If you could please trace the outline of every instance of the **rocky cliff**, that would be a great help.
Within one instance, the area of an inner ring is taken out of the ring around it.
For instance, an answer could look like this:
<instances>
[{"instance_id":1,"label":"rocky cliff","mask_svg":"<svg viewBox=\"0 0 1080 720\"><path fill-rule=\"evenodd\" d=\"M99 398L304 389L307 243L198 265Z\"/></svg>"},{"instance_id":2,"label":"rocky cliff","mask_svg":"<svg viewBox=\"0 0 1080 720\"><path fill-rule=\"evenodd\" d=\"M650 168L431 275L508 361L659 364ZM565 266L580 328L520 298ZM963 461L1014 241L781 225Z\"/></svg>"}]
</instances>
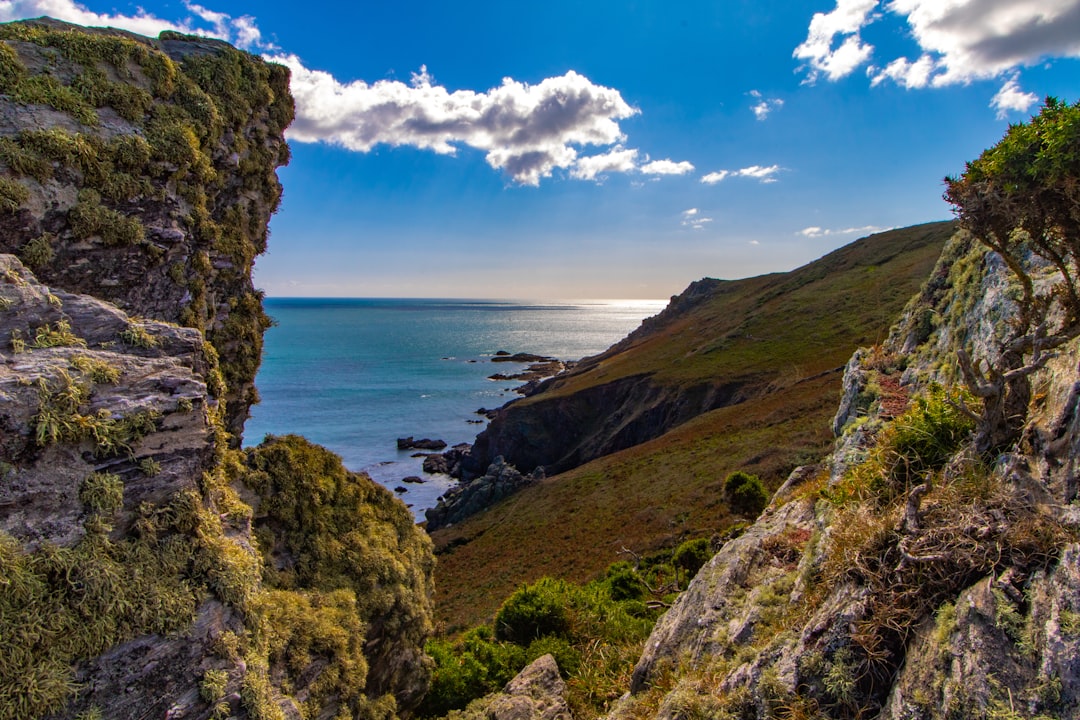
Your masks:
<instances>
[{"instance_id":1,"label":"rocky cliff","mask_svg":"<svg viewBox=\"0 0 1080 720\"><path fill-rule=\"evenodd\" d=\"M843 401L836 419L837 449L824 464L795 473L759 520L712 559L657 624L634 671L631 691L608 717L701 717L1060 718L1080 714L1078 554L1075 466L1080 440L1077 411L1079 343L1071 339L1051 358L1033 358L1020 440L991 454L976 452L975 441L986 411L958 357L958 349L978 357L983 373L997 365L1016 337L1022 283L998 254L962 233L952 239L932 277L882 344L858 352L846 368ZM1022 267L1048 299L1062 279L1049 264L1028 253Z\"/></svg>"},{"instance_id":2,"label":"rocky cliff","mask_svg":"<svg viewBox=\"0 0 1080 720\"><path fill-rule=\"evenodd\" d=\"M431 631L432 552L404 505L370 479L347 472L334 455L297 437L275 438L248 452L237 450L253 387L266 318L250 275L254 257L265 249L266 224L282 193L274 170L289 157L282 133L292 114L287 71L216 41L165 34L157 40L43 20L0 26L0 248L15 254L0 254L0 718L387 718L408 713L426 691L431 666L421 647Z\"/></svg>"},{"instance_id":3,"label":"rocky cliff","mask_svg":"<svg viewBox=\"0 0 1080 720\"><path fill-rule=\"evenodd\" d=\"M165 33L157 41L110 29L80 29L50 19L0 25L0 161L2 165L0 251L16 254L46 284L109 301L129 313L202 330L219 355L224 385L211 389L225 394L227 427L237 439L255 395L253 380L261 358L262 334L268 322L251 279L252 261L266 249L268 221L283 194L274 169L290 157L282 133L294 115L286 68L269 64L218 41Z\"/></svg>"}]
</instances>

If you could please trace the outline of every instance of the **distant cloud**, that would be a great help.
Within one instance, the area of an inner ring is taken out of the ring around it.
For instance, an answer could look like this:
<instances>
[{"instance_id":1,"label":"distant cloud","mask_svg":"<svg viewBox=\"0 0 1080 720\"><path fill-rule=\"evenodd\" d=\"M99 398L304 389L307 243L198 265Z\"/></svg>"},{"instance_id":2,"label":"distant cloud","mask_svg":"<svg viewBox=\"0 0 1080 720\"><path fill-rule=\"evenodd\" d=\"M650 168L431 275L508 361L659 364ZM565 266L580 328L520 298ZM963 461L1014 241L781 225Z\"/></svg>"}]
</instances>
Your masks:
<instances>
[{"instance_id":1,"label":"distant cloud","mask_svg":"<svg viewBox=\"0 0 1080 720\"><path fill-rule=\"evenodd\" d=\"M696 208L690 208L682 213L682 218L681 225L696 230L701 230L709 223L713 222L713 218L701 216L700 211Z\"/></svg>"},{"instance_id":2,"label":"distant cloud","mask_svg":"<svg viewBox=\"0 0 1080 720\"><path fill-rule=\"evenodd\" d=\"M640 168L642 173L653 175L684 175L694 170L694 165L687 161L676 162L669 159L664 159L645 163Z\"/></svg>"},{"instance_id":3,"label":"distant cloud","mask_svg":"<svg viewBox=\"0 0 1080 720\"><path fill-rule=\"evenodd\" d=\"M1023 92L1019 86L1018 79L1014 76L1003 85L991 100L990 107L995 108L999 119L1005 119L1010 111L1025 112L1033 105L1037 103L1039 99L1035 94Z\"/></svg>"},{"instance_id":4,"label":"distant cloud","mask_svg":"<svg viewBox=\"0 0 1080 720\"><path fill-rule=\"evenodd\" d=\"M836 8L828 13L817 13L812 17L806 40L794 50L793 56L802 61L807 83L813 83L822 77L835 82L869 63L875 47L862 41L861 30L882 16L879 9L903 19L921 52L917 59L893 58L880 67L871 64L866 70L873 86L889 80L908 88L941 87L984 79L999 78L1049 58L1080 58L1080 0L890 0L837 0ZM1024 108L1018 98L1025 97L1014 75L998 95L1003 99L992 104L1000 114Z\"/></svg>"},{"instance_id":5,"label":"distant cloud","mask_svg":"<svg viewBox=\"0 0 1080 720\"><path fill-rule=\"evenodd\" d=\"M737 170L722 170L709 173L701 177L700 182L706 184L716 184L730 177L743 177L756 179L763 183L772 183L778 180L773 176L782 169L779 165L765 166L754 165Z\"/></svg>"},{"instance_id":6,"label":"distant cloud","mask_svg":"<svg viewBox=\"0 0 1080 720\"><path fill-rule=\"evenodd\" d=\"M834 235L845 235L861 233L870 234L881 232L890 229L869 225L867 226L855 227L837 230L827 229L815 226L805 228L797 233L798 234L808 238L816 238Z\"/></svg>"},{"instance_id":7,"label":"distant cloud","mask_svg":"<svg viewBox=\"0 0 1080 720\"><path fill-rule=\"evenodd\" d=\"M572 177L585 180L594 180L603 173L614 172L628 173L636 170L636 162L639 151L635 149L624 149L619 145L606 154L578 157L570 173Z\"/></svg>"},{"instance_id":8,"label":"distant cloud","mask_svg":"<svg viewBox=\"0 0 1080 720\"><path fill-rule=\"evenodd\" d=\"M116 27L147 36L155 37L165 30L171 30L188 34L197 34L222 39L244 49L272 49L272 45L263 42L253 17L247 15L236 18L224 13L211 11L197 4L185 3L186 8L194 16L178 21L166 20L147 13L141 9L134 15L108 14L95 13L72 0L0 0L0 22L5 22L46 16L80 25Z\"/></svg>"},{"instance_id":9,"label":"distant cloud","mask_svg":"<svg viewBox=\"0 0 1080 720\"><path fill-rule=\"evenodd\" d=\"M762 93L756 90L751 90L748 94L758 101L750 107L758 121L764 121L772 111L783 107L784 101L778 98L765 98Z\"/></svg>"}]
</instances>

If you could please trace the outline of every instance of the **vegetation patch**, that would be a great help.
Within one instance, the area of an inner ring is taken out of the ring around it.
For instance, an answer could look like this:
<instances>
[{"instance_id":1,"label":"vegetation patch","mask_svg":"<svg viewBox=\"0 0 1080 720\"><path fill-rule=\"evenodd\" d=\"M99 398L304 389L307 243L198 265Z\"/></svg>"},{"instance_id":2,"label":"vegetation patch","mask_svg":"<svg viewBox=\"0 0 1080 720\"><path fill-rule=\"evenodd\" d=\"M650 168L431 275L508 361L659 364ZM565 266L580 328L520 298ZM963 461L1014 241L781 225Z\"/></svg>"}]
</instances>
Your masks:
<instances>
[{"instance_id":1,"label":"vegetation patch","mask_svg":"<svg viewBox=\"0 0 1080 720\"><path fill-rule=\"evenodd\" d=\"M603 576L582 586L548 576L518 589L503 601L491 623L473 627L456 638L439 638L428 643L427 649L436 664L431 688L421 708L422 715L434 718L467 706L473 700L499 690L531 661L549 653L553 655L567 684L567 699L576 718L601 716L629 686L631 673L653 624L681 588L680 578L689 578L689 568L697 569L710 552L708 539L686 542L676 553L661 553L612 564Z\"/></svg>"}]
</instances>

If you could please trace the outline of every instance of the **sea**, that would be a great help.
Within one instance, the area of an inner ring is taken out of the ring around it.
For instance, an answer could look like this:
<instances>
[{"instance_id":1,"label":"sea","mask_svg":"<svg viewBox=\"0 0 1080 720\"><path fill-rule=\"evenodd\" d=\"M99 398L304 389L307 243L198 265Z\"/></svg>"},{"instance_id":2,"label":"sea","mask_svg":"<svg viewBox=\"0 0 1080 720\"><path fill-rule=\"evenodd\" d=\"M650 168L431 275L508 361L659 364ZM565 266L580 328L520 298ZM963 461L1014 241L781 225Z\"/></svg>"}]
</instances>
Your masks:
<instances>
[{"instance_id":1,"label":"sea","mask_svg":"<svg viewBox=\"0 0 1080 720\"><path fill-rule=\"evenodd\" d=\"M400 496L418 520L454 482L449 476L423 474L417 451L397 451L397 437L440 439L451 446L472 441L488 422L477 410L496 408L519 396L512 390L522 382L489 380L494 373L513 374L527 365L492 361L497 352L526 353L575 360L602 352L637 328L643 319L661 312L667 301L634 300L543 303L479 300L266 298L264 305L275 324L265 334L263 361L255 382L262 397L245 426L245 445L257 445L267 435L300 434L340 455L348 469L365 473ZM421 477L424 483L403 483L408 476Z\"/></svg>"}]
</instances>

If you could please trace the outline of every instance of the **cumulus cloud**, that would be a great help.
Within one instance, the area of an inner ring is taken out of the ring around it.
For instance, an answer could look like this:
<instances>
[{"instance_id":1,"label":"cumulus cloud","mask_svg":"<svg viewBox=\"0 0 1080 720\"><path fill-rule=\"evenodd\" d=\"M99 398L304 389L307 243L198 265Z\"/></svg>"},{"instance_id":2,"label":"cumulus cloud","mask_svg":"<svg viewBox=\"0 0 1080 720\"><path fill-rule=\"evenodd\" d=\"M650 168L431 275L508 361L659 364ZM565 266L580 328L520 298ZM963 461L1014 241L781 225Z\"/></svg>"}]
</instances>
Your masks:
<instances>
[{"instance_id":1,"label":"cumulus cloud","mask_svg":"<svg viewBox=\"0 0 1080 720\"><path fill-rule=\"evenodd\" d=\"M635 171L638 153L638 149L625 149L618 145L607 153L596 155L578 157L570 173L573 178L587 180L594 180L605 173L614 172L628 173Z\"/></svg>"},{"instance_id":2,"label":"cumulus cloud","mask_svg":"<svg viewBox=\"0 0 1080 720\"><path fill-rule=\"evenodd\" d=\"M673 161L669 159L665 159L647 162L640 167L641 172L650 175L684 175L694 170L694 165L687 161Z\"/></svg>"},{"instance_id":3,"label":"cumulus cloud","mask_svg":"<svg viewBox=\"0 0 1080 720\"><path fill-rule=\"evenodd\" d=\"M759 121L764 121L772 111L783 107L784 103L782 99L776 98L765 98L762 93L756 90L750 90L749 95L754 98L757 102L751 106L751 110Z\"/></svg>"},{"instance_id":4,"label":"cumulus cloud","mask_svg":"<svg viewBox=\"0 0 1080 720\"><path fill-rule=\"evenodd\" d=\"M817 226L813 226L802 229L796 233L808 238L816 238L834 235L846 235L860 233L870 234L884 231L891 228L884 228L871 225L848 228L836 230L822 228Z\"/></svg>"},{"instance_id":5,"label":"cumulus cloud","mask_svg":"<svg viewBox=\"0 0 1080 720\"><path fill-rule=\"evenodd\" d=\"M828 13L815 13L810 23L807 38L792 54L802 62L808 84L822 77L837 81L869 62L875 48L862 40L861 31L881 15L879 8L904 21L921 51L917 59L902 57L891 59L882 66L870 65L867 70L873 86L889 80L907 88L940 87L1002 76L1045 59L1061 57L1080 58L1080 0L890 0L837 0L836 8ZM1001 113L1019 108L1027 94L1021 91L1017 82L991 105Z\"/></svg>"},{"instance_id":6,"label":"cumulus cloud","mask_svg":"<svg viewBox=\"0 0 1080 720\"><path fill-rule=\"evenodd\" d=\"M267 49L273 46L264 42L252 16L233 17L227 14L213 11L196 4L185 4L192 16L179 20L168 20L150 14L141 9L133 15L109 14L96 13L72 0L0 0L0 22L47 16L81 25L114 27L153 37L166 30L202 35L226 40L244 49Z\"/></svg>"},{"instance_id":7,"label":"cumulus cloud","mask_svg":"<svg viewBox=\"0 0 1080 720\"><path fill-rule=\"evenodd\" d=\"M769 183L778 182L774 176L782 169L779 165L765 166L754 165L737 170L723 170L711 172L701 177L700 182L707 184L716 184L730 177L743 177L755 179L762 183Z\"/></svg>"},{"instance_id":8,"label":"cumulus cloud","mask_svg":"<svg viewBox=\"0 0 1080 720\"><path fill-rule=\"evenodd\" d=\"M437 84L424 66L409 84L394 80L341 82L327 72L308 69L296 55L280 55L269 58L288 66L292 72L292 91L297 103L297 116L287 136L301 142L324 142L364 153L378 145L407 146L453 155L462 144L485 152L488 165L503 171L517 183L536 186L556 168L576 168L580 177L593 178L602 170L625 165L634 151L617 150L597 160L586 160L579 166L578 148L587 145L608 146L625 140L618 121L640 112L627 104L617 90L597 85L574 71L530 85L506 77L500 86L481 93L470 90L451 91Z\"/></svg>"},{"instance_id":9,"label":"cumulus cloud","mask_svg":"<svg viewBox=\"0 0 1080 720\"><path fill-rule=\"evenodd\" d=\"M1005 119L1010 111L1025 112L1033 105L1038 102L1038 98L1035 94L1022 92L1018 80L1015 76L1007 80L991 100L990 107L995 108L999 119Z\"/></svg>"},{"instance_id":10,"label":"cumulus cloud","mask_svg":"<svg viewBox=\"0 0 1080 720\"><path fill-rule=\"evenodd\" d=\"M873 18L872 13L878 4L878 0L837 0L837 7L829 13L814 13L809 27L807 39L794 50L793 56L802 61L807 72L806 82L813 83L823 74L830 80L837 80L848 75L855 69L869 60L873 47L863 42L858 32ZM836 41L838 36L842 38L838 45Z\"/></svg>"}]
</instances>

